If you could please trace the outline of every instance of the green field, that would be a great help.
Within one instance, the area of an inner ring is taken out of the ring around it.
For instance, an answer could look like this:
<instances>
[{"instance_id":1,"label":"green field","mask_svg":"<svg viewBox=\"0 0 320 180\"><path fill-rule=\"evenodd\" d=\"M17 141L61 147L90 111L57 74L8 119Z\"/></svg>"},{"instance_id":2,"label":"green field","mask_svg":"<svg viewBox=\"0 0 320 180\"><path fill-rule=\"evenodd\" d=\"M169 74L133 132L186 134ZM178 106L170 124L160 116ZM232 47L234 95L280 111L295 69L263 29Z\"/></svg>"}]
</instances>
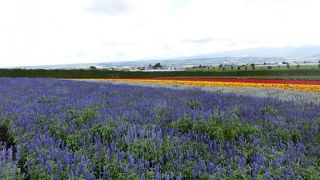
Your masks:
<instances>
[{"instance_id":1,"label":"green field","mask_svg":"<svg viewBox=\"0 0 320 180\"><path fill-rule=\"evenodd\" d=\"M307 79L320 80L320 68L303 68L295 69L297 68L283 69L262 69L257 68L254 70L248 68L247 70L226 70L228 69L217 71L219 70L203 70L205 69L182 71L166 71L148 72L138 71L134 72L126 71L93 70L77 69L79 70L65 70L57 69L53 70L35 69L0 69L0 77L32 77L55 78L146 78L169 77L219 77L219 78L223 77L232 78L230 77L247 78L263 78L286 79Z\"/></svg>"}]
</instances>

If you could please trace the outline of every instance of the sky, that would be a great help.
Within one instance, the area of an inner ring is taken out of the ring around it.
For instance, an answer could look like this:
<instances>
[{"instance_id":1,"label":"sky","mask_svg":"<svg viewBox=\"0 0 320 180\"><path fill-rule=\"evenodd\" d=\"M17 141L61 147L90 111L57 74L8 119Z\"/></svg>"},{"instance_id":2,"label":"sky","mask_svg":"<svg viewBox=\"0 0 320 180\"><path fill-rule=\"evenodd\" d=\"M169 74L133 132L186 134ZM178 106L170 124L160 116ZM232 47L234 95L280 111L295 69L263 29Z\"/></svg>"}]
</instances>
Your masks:
<instances>
[{"instance_id":1,"label":"sky","mask_svg":"<svg viewBox=\"0 0 320 180\"><path fill-rule=\"evenodd\" d=\"M319 0L27 0L0 0L0 67L35 65L64 64L120 61L158 59L162 59L198 55L217 52L262 47L278 47L293 46L316 45L320 44Z\"/></svg>"}]
</instances>

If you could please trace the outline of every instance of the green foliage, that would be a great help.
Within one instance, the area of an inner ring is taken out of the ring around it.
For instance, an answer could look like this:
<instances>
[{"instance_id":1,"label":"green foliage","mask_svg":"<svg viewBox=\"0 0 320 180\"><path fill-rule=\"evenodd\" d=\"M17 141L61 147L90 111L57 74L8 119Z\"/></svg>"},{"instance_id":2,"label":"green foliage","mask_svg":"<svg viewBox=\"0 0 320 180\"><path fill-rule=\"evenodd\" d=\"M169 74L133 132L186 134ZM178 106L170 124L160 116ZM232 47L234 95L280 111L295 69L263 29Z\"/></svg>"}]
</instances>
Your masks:
<instances>
[{"instance_id":1,"label":"green foliage","mask_svg":"<svg viewBox=\"0 0 320 180\"><path fill-rule=\"evenodd\" d=\"M261 108L260 110L262 114L268 114L272 116L276 116L276 115L278 111L269 106L267 107Z\"/></svg>"},{"instance_id":2,"label":"green foliage","mask_svg":"<svg viewBox=\"0 0 320 180\"><path fill-rule=\"evenodd\" d=\"M95 70L98 69L94 66L90 66L89 69L91 70Z\"/></svg>"},{"instance_id":3,"label":"green foliage","mask_svg":"<svg viewBox=\"0 0 320 180\"><path fill-rule=\"evenodd\" d=\"M253 179L250 176L250 169L248 168L238 168L230 175L229 179L235 179L248 180ZM264 178L260 178L258 179L262 179Z\"/></svg>"},{"instance_id":4,"label":"green foliage","mask_svg":"<svg viewBox=\"0 0 320 180\"><path fill-rule=\"evenodd\" d=\"M204 133L208 134L211 139L214 139L219 141L223 141L225 140L230 141L240 136L241 135L245 135L243 136L247 137L252 134L255 134L259 132L259 128L257 126L253 126L248 124L242 124L229 121L225 122L217 118L211 118L207 121L201 120L196 121L192 121L190 118L186 117L186 118L170 123L170 127L178 129L179 131L183 133L187 133L189 131L194 131L198 133Z\"/></svg>"},{"instance_id":5,"label":"green foliage","mask_svg":"<svg viewBox=\"0 0 320 180\"><path fill-rule=\"evenodd\" d=\"M56 69L52 70L36 69L0 69L0 77L34 77L57 78L137 78L141 77L145 78L160 77L202 77L206 76L217 77L243 76L256 76L260 77L275 76L281 76L285 77L296 76L316 76L320 73L316 66L314 68L306 69L301 68L299 69L281 69L277 70L273 69L269 70L243 70L239 71L233 70L203 70L201 67L201 70L178 71L170 72L144 72L140 71L136 72L114 71L102 70L95 69L85 70L81 69L77 70L62 70Z\"/></svg>"},{"instance_id":6,"label":"green foliage","mask_svg":"<svg viewBox=\"0 0 320 180\"><path fill-rule=\"evenodd\" d=\"M71 116L76 116L77 114L77 110L73 108L69 109L68 109L64 112L67 114Z\"/></svg>"},{"instance_id":7,"label":"green foliage","mask_svg":"<svg viewBox=\"0 0 320 180\"><path fill-rule=\"evenodd\" d=\"M124 180L126 180L126 173L120 170L120 165L121 167L122 162L119 162L118 166L114 166L116 165L112 162L113 160L112 158L111 161L107 161L104 163L106 163L105 167L109 170L110 176L111 179Z\"/></svg>"},{"instance_id":8,"label":"green foliage","mask_svg":"<svg viewBox=\"0 0 320 180\"><path fill-rule=\"evenodd\" d=\"M155 69L164 67L159 63L156 63L153 67Z\"/></svg>"},{"instance_id":9,"label":"green foliage","mask_svg":"<svg viewBox=\"0 0 320 180\"><path fill-rule=\"evenodd\" d=\"M314 146L319 146L320 148L320 127L318 131L315 135L315 137L313 142Z\"/></svg>"},{"instance_id":10,"label":"green foliage","mask_svg":"<svg viewBox=\"0 0 320 180\"><path fill-rule=\"evenodd\" d=\"M279 138L283 141L285 142L289 141L298 142L301 137L301 135L297 132L292 132L287 129L283 129L277 128L275 132L275 136Z\"/></svg>"},{"instance_id":11,"label":"green foliage","mask_svg":"<svg viewBox=\"0 0 320 180\"><path fill-rule=\"evenodd\" d=\"M94 106L92 107L85 108L84 110L83 110L79 112L79 117L75 119L75 122L80 125L83 124L84 124L89 120L91 120L97 118L98 114L98 111L96 107Z\"/></svg>"},{"instance_id":12,"label":"green foliage","mask_svg":"<svg viewBox=\"0 0 320 180\"><path fill-rule=\"evenodd\" d=\"M7 118L0 118L0 128L7 128L9 125L11 121L11 118L5 117Z\"/></svg>"},{"instance_id":13,"label":"green foliage","mask_svg":"<svg viewBox=\"0 0 320 180\"><path fill-rule=\"evenodd\" d=\"M42 96L44 97L38 97L37 99L37 103L41 103L45 104L50 102L50 98L46 97Z\"/></svg>"},{"instance_id":14,"label":"green foliage","mask_svg":"<svg viewBox=\"0 0 320 180\"><path fill-rule=\"evenodd\" d=\"M187 102L186 105L188 107L192 109L201 109L202 106L200 102L194 101L189 101L191 102Z\"/></svg>"},{"instance_id":15,"label":"green foliage","mask_svg":"<svg viewBox=\"0 0 320 180\"><path fill-rule=\"evenodd\" d=\"M162 122L160 121L167 117L170 113L170 109L164 106L159 106L161 107L157 107L156 112L156 117L155 117L158 121Z\"/></svg>"},{"instance_id":16,"label":"green foliage","mask_svg":"<svg viewBox=\"0 0 320 180\"><path fill-rule=\"evenodd\" d=\"M135 170L130 170L129 173L129 179L132 180L130 179L136 180L140 179L140 176L133 171Z\"/></svg>"},{"instance_id":17,"label":"green foliage","mask_svg":"<svg viewBox=\"0 0 320 180\"><path fill-rule=\"evenodd\" d=\"M53 180L53 176L52 178L44 169L39 163L38 165L37 165L28 172L30 175L30 179L47 180Z\"/></svg>"},{"instance_id":18,"label":"green foliage","mask_svg":"<svg viewBox=\"0 0 320 180\"><path fill-rule=\"evenodd\" d=\"M185 133L189 132L189 131L193 130L194 126L194 123L191 118L186 117L180 120L176 121L175 121L170 124L170 127L178 129L180 132Z\"/></svg>"},{"instance_id":19,"label":"green foliage","mask_svg":"<svg viewBox=\"0 0 320 180\"><path fill-rule=\"evenodd\" d=\"M66 124L58 120L53 120L49 123L48 128L48 130L51 134L57 138L58 138L65 141L66 139L66 134L67 128Z\"/></svg>"},{"instance_id":20,"label":"green foliage","mask_svg":"<svg viewBox=\"0 0 320 180\"><path fill-rule=\"evenodd\" d=\"M102 124L98 124L94 125L91 129L90 127L90 132L93 133L97 133L99 134L101 138L105 139L107 142L111 142L112 138L112 134L116 129L117 128L116 124L109 122L111 123Z\"/></svg>"},{"instance_id":21,"label":"green foliage","mask_svg":"<svg viewBox=\"0 0 320 180\"><path fill-rule=\"evenodd\" d=\"M161 157L168 153L174 149L173 139L169 139L166 137L165 137L158 147L155 142L147 139L135 139L128 147L128 151L126 151L130 154L134 154L138 156L139 158L143 158L152 161L150 160L154 160L159 161Z\"/></svg>"},{"instance_id":22,"label":"green foliage","mask_svg":"<svg viewBox=\"0 0 320 180\"><path fill-rule=\"evenodd\" d=\"M255 146L251 144L249 145L247 145L240 147L239 148L243 154L247 161L249 161L251 156L255 155L258 151L259 153L259 148L258 150L257 146Z\"/></svg>"},{"instance_id":23,"label":"green foliage","mask_svg":"<svg viewBox=\"0 0 320 180\"><path fill-rule=\"evenodd\" d=\"M300 175L304 178L302 179L317 179L319 178L320 166L311 166L302 170L302 175Z\"/></svg>"},{"instance_id":24,"label":"green foliage","mask_svg":"<svg viewBox=\"0 0 320 180\"><path fill-rule=\"evenodd\" d=\"M1 168L0 169L1 173L0 171L0 179L3 180L10 180L14 179L19 180L23 180L23 176L22 176L20 168L18 168L14 166L11 164L5 164L7 165Z\"/></svg>"},{"instance_id":25,"label":"green foliage","mask_svg":"<svg viewBox=\"0 0 320 180\"><path fill-rule=\"evenodd\" d=\"M0 141L4 141L11 145L15 142L15 137L13 135L11 127L10 129L10 124L13 118L7 117L5 118L0 118Z\"/></svg>"},{"instance_id":26,"label":"green foliage","mask_svg":"<svg viewBox=\"0 0 320 180\"><path fill-rule=\"evenodd\" d=\"M82 131L80 130L77 131L73 134L71 134L66 137L66 141L68 145L68 147L74 150L76 150L80 149L81 145L81 141L83 138L84 137L85 137Z\"/></svg>"}]
</instances>

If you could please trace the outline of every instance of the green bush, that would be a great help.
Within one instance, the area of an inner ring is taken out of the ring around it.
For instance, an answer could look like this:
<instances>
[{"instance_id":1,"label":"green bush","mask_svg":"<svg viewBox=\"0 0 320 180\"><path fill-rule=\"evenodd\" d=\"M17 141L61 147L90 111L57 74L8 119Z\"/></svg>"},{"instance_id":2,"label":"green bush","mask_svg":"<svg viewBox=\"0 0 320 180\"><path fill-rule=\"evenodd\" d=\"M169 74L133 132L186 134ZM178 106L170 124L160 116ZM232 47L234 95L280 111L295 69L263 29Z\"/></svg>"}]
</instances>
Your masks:
<instances>
[{"instance_id":1,"label":"green bush","mask_svg":"<svg viewBox=\"0 0 320 180\"><path fill-rule=\"evenodd\" d=\"M8 143L8 145L13 145L15 141L15 137L13 135L11 127L10 129L10 124L12 120L12 118L8 118L10 117L6 118L0 118L0 141L4 141Z\"/></svg>"},{"instance_id":2,"label":"green bush","mask_svg":"<svg viewBox=\"0 0 320 180\"><path fill-rule=\"evenodd\" d=\"M201 109L202 106L200 102L194 101L189 101L191 102L187 102L186 105L188 107L192 109Z\"/></svg>"},{"instance_id":3,"label":"green bush","mask_svg":"<svg viewBox=\"0 0 320 180\"><path fill-rule=\"evenodd\" d=\"M180 132L185 133L186 133L194 129L194 124L191 118L186 117L182 119L181 120L172 122L170 125L170 127L178 129Z\"/></svg>"},{"instance_id":4,"label":"green bush","mask_svg":"<svg viewBox=\"0 0 320 180\"><path fill-rule=\"evenodd\" d=\"M9 125L11 121L11 119L9 118L0 118L0 128L7 128Z\"/></svg>"},{"instance_id":5,"label":"green bush","mask_svg":"<svg viewBox=\"0 0 320 180\"><path fill-rule=\"evenodd\" d=\"M89 120L90 120L94 119L98 117L98 113L97 108L93 106L94 107L90 107L86 108L83 110L79 112L79 117L75 119L75 122L80 125L80 124L84 124Z\"/></svg>"},{"instance_id":6,"label":"green bush","mask_svg":"<svg viewBox=\"0 0 320 180\"><path fill-rule=\"evenodd\" d=\"M79 150L81 146L81 140L83 139L84 135L82 131L80 130L77 131L73 134L71 134L66 137L66 141L68 145L68 147L74 150Z\"/></svg>"},{"instance_id":7,"label":"green bush","mask_svg":"<svg viewBox=\"0 0 320 180\"><path fill-rule=\"evenodd\" d=\"M161 107L157 107L156 110L156 117L155 117L161 124L161 120L165 119L170 113L171 113L169 108L164 106L159 106Z\"/></svg>"},{"instance_id":8,"label":"green bush","mask_svg":"<svg viewBox=\"0 0 320 180\"><path fill-rule=\"evenodd\" d=\"M175 128L179 130L180 132L185 133L192 131L199 133L206 133L212 139L219 141L223 141L225 140L230 141L242 135L246 137L250 136L251 134L255 134L259 132L259 128L257 126L253 126L248 124L244 124L236 123L231 121L227 121L225 122L218 118L211 118L207 121L202 120L192 121L191 118L186 117L180 120L171 123L170 126L171 128Z\"/></svg>"},{"instance_id":9,"label":"green bush","mask_svg":"<svg viewBox=\"0 0 320 180\"><path fill-rule=\"evenodd\" d=\"M213 76L217 77L228 76L287 76L315 76L319 74L319 69L290 69L276 70L272 69L268 70L252 70L232 71L198 70L193 71L155 72L144 72L140 71L136 72L114 71L102 70L94 69L86 70L82 69L74 70L70 70L54 69L50 70L38 69L0 69L0 77L32 77L55 78L138 78L167 77L196 77Z\"/></svg>"},{"instance_id":10,"label":"green bush","mask_svg":"<svg viewBox=\"0 0 320 180\"><path fill-rule=\"evenodd\" d=\"M128 153L137 155L139 158L143 158L149 160L149 161L154 160L159 161L161 157L168 153L174 149L174 143L171 142L175 141L166 137L165 137L158 147L155 142L145 139L135 139L128 147Z\"/></svg>"},{"instance_id":11,"label":"green bush","mask_svg":"<svg viewBox=\"0 0 320 180\"><path fill-rule=\"evenodd\" d=\"M115 130L116 130L117 126L114 124L110 122L111 123L103 124L98 124L94 125L91 129L90 127L90 132L93 133L97 133L99 134L101 138L105 139L107 142L111 142L112 138L112 135Z\"/></svg>"},{"instance_id":12,"label":"green bush","mask_svg":"<svg viewBox=\"0 0 320 180\"><path fill-rule=\"evenodd\" d=\"M57 120L53 120L49 123L48 127L48 131L55 137L64 141L65 141L67 136L66 135L67 128L66 124Z\"/></svg>"},{"instance_id":13,"label":"green bush","mask_svg":"<svg viewBox=\"0 0 320 180\"><path fill-rule=\"evenodd\" d=\"M268 114L272 116L275 116L276 115L278 111L269 106L267 107L261 108L260 110L262 114Z\"/></svg>"},{"instance_id":14,"label":"green bush","mask_svg":"<svg viewBox=\"0 0 320 180\"><path fill-rule=\"evenodd\" d=\"M279 138L283 141L285 142L289 141L298 142L301 137L301 135L297 132L291 132L287 129L283 129L277 128L275 132L275 136Z\"/></svg>"}]
</instances>

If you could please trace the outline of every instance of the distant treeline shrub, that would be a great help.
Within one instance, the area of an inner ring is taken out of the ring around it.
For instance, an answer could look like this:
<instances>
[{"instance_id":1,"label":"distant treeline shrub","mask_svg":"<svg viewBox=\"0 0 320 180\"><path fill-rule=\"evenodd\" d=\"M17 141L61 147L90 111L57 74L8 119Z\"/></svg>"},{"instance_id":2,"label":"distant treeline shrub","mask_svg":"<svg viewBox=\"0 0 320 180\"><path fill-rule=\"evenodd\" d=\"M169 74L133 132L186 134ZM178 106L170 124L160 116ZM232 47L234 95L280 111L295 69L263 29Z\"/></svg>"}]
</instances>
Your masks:
<instances>
[{"instance_id":1,"label":"distant treeline shrub","mask_svg":"<svg viewBox=\"0 0 320 180\"><path fill-rule=\"evenodd\" d=\"M87 70L83 69L73 70L52 69L54 70L34 69L0 69L0 77L32 77L55 78L145 78L168 77L193 77L210 76L214 77L233 76L319 76L320 72L318 69L308 70L297 69L293 70L274 70L270 69L268 70L254 71L250 70L236 71L220 71L222 72L198 71L195 72L191 71L175 71L149 72L145 72L113 71L106 70L90 69Z\"/></svg>"}]
</instances>

